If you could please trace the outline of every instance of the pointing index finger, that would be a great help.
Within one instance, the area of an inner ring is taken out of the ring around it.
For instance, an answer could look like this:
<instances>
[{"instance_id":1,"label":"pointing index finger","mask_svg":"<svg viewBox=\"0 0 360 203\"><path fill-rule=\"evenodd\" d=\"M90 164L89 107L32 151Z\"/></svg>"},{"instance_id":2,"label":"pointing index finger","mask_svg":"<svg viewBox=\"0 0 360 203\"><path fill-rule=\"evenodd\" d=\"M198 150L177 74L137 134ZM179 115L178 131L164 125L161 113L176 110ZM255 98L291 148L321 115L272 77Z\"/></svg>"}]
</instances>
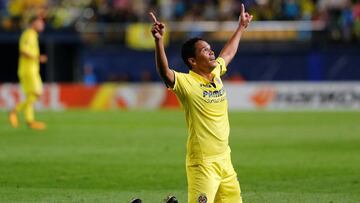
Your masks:
<instances>
[{"instance_id":1,"label":"pointing index finger","mask_svg":"<svg viewBox=\"0 0 360 203\"><path fill-rule=\"evenodd\" d=\"M151 11L149 14L151 17L154 23L158 23L158 22L155 16Z\"/></svg>"}]
</instances>

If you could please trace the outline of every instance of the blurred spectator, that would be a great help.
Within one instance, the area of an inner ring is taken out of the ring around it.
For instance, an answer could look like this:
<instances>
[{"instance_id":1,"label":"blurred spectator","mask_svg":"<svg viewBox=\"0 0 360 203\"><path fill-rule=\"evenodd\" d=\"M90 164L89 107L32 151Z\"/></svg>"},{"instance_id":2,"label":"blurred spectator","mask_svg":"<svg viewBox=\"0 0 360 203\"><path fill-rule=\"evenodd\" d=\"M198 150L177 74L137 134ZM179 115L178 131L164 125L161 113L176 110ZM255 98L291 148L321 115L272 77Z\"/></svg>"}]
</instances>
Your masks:
<instances>
[{"instance_id":1,"label":"blurred spectator","mask_svg":"<svg viewBox=\"0 0 360 203\"><path fill-rule=\"evenodd\" d=\"M219 10L218 12L220 16L220 20L232 20L233 15L228 15L233 13L233 10L235 3L233 0L221 0L223 1L219 1L219 7L218 5Z\"/></svg>"},{"instance_id":2,"label":"blurred spectator","mask_svg":"<svg viewBox=\"0 0 360 203\"><path fill-rule=\"evenodd\" d=\"M8 0L0 0L0 9L1 15L6 15L7 13L7 6Z\"/></svg>"},{"instance_id":3,"label":"blurred spectator","mask_svg":"<svg viewBox=\"0 0 360 203\"><path fill-rule=\"evenodd\" d=\"M316 5L315 7L314 1L310 0L301 0L300 6L301 8L301 13L302 11L301 15L303 20L310 20L314 19L314 15L316 15L315 11L316 9Z\"/></svg>"},{"instance_id":4,"label":"blurred spectator","mask_svg":"<svg viewBox=\"0 0 360 203\"><path fill-rule=\"evenodd\" d=\"M96 85L97 81L96 76L94 72L94 68L91 63L86 63L84 66L84 79L83 77L84 83L85 85L90 86Z\"/></svg>"},{"instance_id":5,"label":"blurred spectator","mask_svg":"<svg viewBox=\"0 0 360 203\"><path fill-rule=\"evenodd\" d=\"M285 0L283 6L283 11L284 19L287 20L294 20L299 19L300 15L300 6L298 2L299 1L291 0Z\"/></svg>"},{"instance_id":6,"label":"blurred spectator","mask_svg":"<svg viewBox=\"0 0 360 203\"><path fill-rule=\"evenodd\" d=\"M349 6L351 2L348 0L319 0L318 4L318 8L320 11L324 16L323 20L325 20L327 24L327 29L329 36L330 34L331 39L337 40L341 40L343 32L343 29L348 29L348 25L351 24L347 20L343 20L344 14Z\"/></svg>"},{"instance_id":7,"label":"blurred spectator","mask_svg":"<svg viewBox=\"0 0 360 203\"><path fill-rule=\"evenodd\" d=\"M175 18L176 19L178 20L182 18L181 17L185 15L186 5L185 7L185 2L181 0L174 0L174 8L173 6Z\"/></svg>"},{"instance_id":8,"label":"blurred spectator","mask_svg":"<svg viewBox=\"0 0 360 203\"><path fill-rule=\"evenodd\" d=\"M360 0L357 0L355 4L353 6L352 10L354 22L353 31L355 36L359 39L360 39Z\"/></svg>"}]
</instances>

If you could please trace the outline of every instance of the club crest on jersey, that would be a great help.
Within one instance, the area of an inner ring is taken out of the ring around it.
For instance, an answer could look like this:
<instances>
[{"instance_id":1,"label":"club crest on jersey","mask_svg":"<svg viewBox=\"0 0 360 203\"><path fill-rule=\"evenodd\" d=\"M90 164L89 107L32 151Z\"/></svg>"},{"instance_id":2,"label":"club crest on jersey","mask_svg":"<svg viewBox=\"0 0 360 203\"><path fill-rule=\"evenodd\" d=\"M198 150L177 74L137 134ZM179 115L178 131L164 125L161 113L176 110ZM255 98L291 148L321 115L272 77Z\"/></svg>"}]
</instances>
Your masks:
<instances>
[{"instance_id":1,"label":"club crest on jersey","mask_svg":"<svg viewBox=\"0 0 360 203\"><path fill-rule=\"evenodd\" d=\"M206 194L203 193L199 195L201 196L198 197L198 203L207 203L207 199Z\"/></svg>"}]
</instances>

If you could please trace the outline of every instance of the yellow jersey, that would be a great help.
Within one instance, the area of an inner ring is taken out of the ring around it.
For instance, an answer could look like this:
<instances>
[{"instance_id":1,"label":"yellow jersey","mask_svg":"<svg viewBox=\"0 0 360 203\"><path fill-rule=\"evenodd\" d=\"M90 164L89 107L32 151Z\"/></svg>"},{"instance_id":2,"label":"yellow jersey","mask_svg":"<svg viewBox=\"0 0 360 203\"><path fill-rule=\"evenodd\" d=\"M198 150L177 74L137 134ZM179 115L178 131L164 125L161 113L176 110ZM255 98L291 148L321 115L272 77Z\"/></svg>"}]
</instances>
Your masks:
<instances>
[{"instance_id":1,"label":"yellow jersey","mask_svg":"<svg viewBox=\"0 0 360 203\"><path fill-rule=\"evenodd\" d=\"M185 112L185 116L188 129L187 152L186 158L188 166L205 162L211 162L225 157L230 154L230 148L228 144L229 131L228 110L227 112L228 104L226 94L221 78L220 78L227 70L224 59L219 57L216 60L218 64L212 72L213 76L213 81L210 81L194 72L190 70L188 74L182 73L174 71L175 77L175 83L173 88L172 88L180 101Z\"/></svg>"},{"instance_id":2,"label":"yellow jersey","mask_svg":"<svg viewBox=\"0 0 360 203\"><path fill-rule=\"evenodd\" d=\"M39 73L40 67L39 61L39 57L40 53L39 48L38 34L34 29L30 28L29 28L22 32L20 39L19 44L20 55L19 60L18 75L20 76L29 73ZM22 55L21 52L24 52L33 57L34 58L29 58Z\"/></svg>"}]
</instances>

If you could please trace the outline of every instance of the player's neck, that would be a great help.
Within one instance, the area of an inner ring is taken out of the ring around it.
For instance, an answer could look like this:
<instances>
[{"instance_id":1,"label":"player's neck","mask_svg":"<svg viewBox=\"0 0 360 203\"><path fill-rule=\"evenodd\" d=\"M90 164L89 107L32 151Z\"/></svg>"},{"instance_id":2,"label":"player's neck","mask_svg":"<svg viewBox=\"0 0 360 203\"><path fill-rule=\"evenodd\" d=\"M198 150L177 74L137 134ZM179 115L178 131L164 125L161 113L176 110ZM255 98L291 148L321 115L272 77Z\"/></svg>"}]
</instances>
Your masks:
<instances>
[{"instance_id":1,"label":"player's neck","mask_svg":"<svg viewBox=\"0 0 360 203\"><path fill-rule=\"evenodd\" d=\"M37 33L39 33L37 29L33 26L30 26L29 28Z\"/></svg>"},{"instance_id":2,"label":"player's neck","mask_svg":"<svg viewBox=\"0 0 360 203\"><path fill-rule=\"evenodd\" d=\"M214 76L211 71L209 72L210 71L205 71L198 69L193 69L192 71L196 73L209 81L212 81Z\"/></svg>"}]
</instances>

